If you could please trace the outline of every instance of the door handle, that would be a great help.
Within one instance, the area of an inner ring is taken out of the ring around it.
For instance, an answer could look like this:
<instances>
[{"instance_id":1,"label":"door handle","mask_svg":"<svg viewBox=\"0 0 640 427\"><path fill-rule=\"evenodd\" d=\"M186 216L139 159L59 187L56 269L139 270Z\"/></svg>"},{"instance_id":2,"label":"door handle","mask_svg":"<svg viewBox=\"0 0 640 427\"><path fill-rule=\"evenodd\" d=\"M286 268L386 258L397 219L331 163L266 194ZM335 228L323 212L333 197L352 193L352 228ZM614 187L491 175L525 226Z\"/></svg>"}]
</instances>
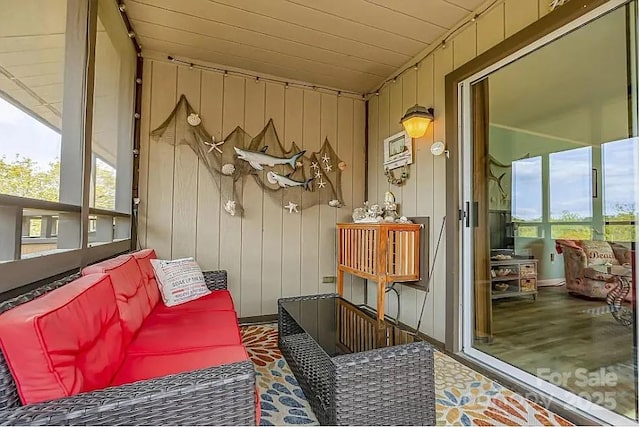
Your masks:
<instances>
[{"instance_id":1,"label":"door handle","mask_svg":"<svg viewBox=\"0 0 640 427\"><path fill-rule=\"evenodd\" d=\"M465 209L464 213L465 221L465 227L468 228L470 227L470 203L471 202L467 201L465 203Z\"/></svg>"}]
</instances>

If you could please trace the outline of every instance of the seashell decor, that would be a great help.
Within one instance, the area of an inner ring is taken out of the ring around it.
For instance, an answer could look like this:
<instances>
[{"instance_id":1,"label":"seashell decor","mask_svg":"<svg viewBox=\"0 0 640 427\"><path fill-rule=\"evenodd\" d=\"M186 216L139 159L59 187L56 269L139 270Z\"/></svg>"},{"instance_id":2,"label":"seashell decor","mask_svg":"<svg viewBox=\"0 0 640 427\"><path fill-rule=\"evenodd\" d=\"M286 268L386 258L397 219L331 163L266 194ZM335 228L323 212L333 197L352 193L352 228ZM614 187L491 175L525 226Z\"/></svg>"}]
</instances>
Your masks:
<instances>
[{"instance_id":1,"label":"seashell decor","mask_svg":"<svg viewBox=\"0 0 640 427\"><path fill-rule=\"evenodd\" d=\"M194 126L198 126L201 122L201 120L198 114L196 113L192 113L187 117L187 121L189 125Z\"/></svg>"},{"instance_id":2,"label":"seashell decor","mask_svg":"<svg viewBox=\"0 0 640 427\"><path fill-rule=\"evenodd\" d=\"M223 174L228 176L233 175L233 174L235 171L235 167L233 164L227 163L222 166L221 171Z\"/></svg>"}]
</instances>

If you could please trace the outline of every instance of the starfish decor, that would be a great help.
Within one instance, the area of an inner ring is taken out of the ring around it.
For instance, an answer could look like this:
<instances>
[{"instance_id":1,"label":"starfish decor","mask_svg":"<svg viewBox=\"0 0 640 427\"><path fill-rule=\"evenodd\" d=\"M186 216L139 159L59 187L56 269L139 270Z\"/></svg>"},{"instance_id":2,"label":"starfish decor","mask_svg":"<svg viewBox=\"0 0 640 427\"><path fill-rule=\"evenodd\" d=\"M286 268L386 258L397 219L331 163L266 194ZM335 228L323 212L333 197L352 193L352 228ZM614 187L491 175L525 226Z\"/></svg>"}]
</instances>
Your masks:
<instances>
[{"instance_id":1,"label":"starfish decor","mask_svg":"<svg viewBox=\"0 0 640 427\"><path fill-rule=\"evenodd\" d=\"M212 137L212 142L204 141L203 142L205 145L211 147L206 152L211 153L214 149L217 151L221 154L223 153L221 149L218 147L225 143L224 139L218 143L215 142L215 137Z\"/></svg>"},{"instance_id":2,"label":"starfish decor","mask_svg":"<svg viewBox=\"0 0 640 427\"><path fill-rule=\"evenodd\" d=\"M298 213L299 212L297 208L298 208L298 204L294 203L291 201L289 201L288 205L285 205L284 208L289 210L289 212L290 214L294 212Z\"/></svg>"}]
</instances>

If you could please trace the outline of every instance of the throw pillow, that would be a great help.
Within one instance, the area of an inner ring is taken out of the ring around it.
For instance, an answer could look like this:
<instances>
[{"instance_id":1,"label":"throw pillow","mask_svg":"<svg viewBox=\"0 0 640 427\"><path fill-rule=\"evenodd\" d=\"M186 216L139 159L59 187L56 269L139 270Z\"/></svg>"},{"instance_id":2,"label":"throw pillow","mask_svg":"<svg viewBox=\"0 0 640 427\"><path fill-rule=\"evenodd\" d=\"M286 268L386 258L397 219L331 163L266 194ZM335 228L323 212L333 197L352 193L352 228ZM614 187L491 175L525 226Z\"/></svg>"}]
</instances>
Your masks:
<instances>
[{"instance_id":1,"label":"throw pillow","mask_svg":"<svg viewBox=\"0 0 640 427\"><path fill-rule=\"evenodd\" d=\"M185 259L167 260L150 259L164 304L169 307L177 305L200 298L212 292L207 288L202 271L193 258L183 258Z\"/></svg>"},{"instance_id":2,"label":"throw pillow","mask_svg":"<svg viewBox=\"0 0 640 427\"><path fill-rule=\"evenodd\" d=\"M587 265L602 265L606 264L615 265L620 265L609 243L605 241L587 240L582 241L582 246L587 258Z\"/></svg>"}]
</instances>

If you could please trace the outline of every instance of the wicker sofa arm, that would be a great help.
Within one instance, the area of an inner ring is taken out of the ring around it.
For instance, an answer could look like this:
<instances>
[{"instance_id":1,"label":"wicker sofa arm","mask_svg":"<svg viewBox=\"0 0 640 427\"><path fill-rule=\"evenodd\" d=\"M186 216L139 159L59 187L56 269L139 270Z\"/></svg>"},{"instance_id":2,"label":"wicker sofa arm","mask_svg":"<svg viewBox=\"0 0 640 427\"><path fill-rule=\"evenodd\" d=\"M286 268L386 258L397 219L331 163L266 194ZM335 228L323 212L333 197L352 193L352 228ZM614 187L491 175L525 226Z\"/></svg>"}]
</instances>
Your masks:
<instances>
[{"instance_id":1,"label":"wicker sofa arm","mask_svg":"<svg viewBox=\"0 0 640 427\"><path fill-rule=\"evenodd\" d=\"M204 277L206 285L209 290L227 290L227 272L224 270L218 270L216 271L207 271L203 272Z\"/></svg>"},{"instance_id":2,"label":"wicker sofa arm","mask_svg":"<svg viewBox=\"0 0 640 427\"><path fill-rule=\"evenodd\" d=\"M52 401L18 407L0 411L0 424L5 425L252 425L256 424L255 376L252 364L249 360L225 365L152 379L77 395Z\"/></svg>"}]
</instances>

